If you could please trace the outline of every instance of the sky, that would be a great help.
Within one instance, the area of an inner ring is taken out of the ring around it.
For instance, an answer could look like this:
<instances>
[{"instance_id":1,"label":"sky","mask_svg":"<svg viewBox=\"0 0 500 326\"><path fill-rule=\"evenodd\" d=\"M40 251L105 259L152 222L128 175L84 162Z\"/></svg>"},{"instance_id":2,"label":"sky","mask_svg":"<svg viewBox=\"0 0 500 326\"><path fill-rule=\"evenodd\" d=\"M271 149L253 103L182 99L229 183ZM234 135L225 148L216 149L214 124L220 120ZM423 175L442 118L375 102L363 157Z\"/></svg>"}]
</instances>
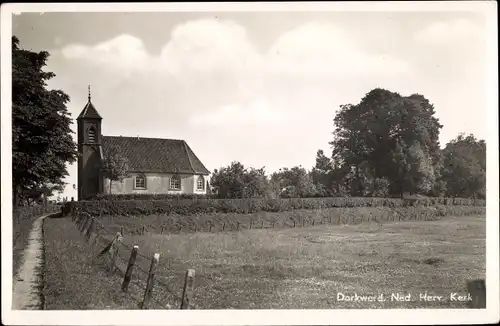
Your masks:
<instances>
[{"instance_id":1,"label":"sky","mask_svg":"<svg viewBox=\"0 0 500 326\"><path fill-rule=\"evenodd\" d=\"M482 139L486 138L487 83L486 22L481 12L206 12L57 13L22 13L13 15L12 33L18 37L22 48L51 53L46 70L56 73L48 88L61 89L70 96L69 111L75 119L87 102L87 88L91 86L92 102L103 118L102 135L113 135L184 139L211 172L236 160L249 167L264 168L269 172L300 165L308 169L314 165L317 150L322 149L330 156L334 116L342 104L357 104L372 88L385 88L405 96L417 93L424 95L435 107L437 117L444 126L440 135L441 146L462 132L471 133ZM77 197L71 185L76 183L76 164L69 167L68 187L64 195Z\"/></svg>"}]
</instances>

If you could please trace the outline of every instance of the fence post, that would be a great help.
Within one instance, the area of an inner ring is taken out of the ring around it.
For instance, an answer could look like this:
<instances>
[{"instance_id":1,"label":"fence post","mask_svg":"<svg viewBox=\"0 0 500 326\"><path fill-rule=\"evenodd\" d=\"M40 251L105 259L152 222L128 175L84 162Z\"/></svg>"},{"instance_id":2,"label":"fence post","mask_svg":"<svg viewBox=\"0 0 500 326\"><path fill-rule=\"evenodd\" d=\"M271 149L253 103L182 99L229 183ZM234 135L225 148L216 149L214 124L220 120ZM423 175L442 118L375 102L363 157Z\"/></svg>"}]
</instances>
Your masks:
<instances>
[{"instance_id":1,"label":"fence post","mask_svg":"<svg viewBox=\"0 0 500 326\"><path fill-rule=\"evenodd\" d=\"M128 288L131 278L138 251L138 246L134 245L129 259L126 271L122 285L122 288L121 288L123 292L127 292Z\"/></svg>"},{"instance_id":2,"label":"fence post","mask_svg":"<svg viewBox=\"0 0 500 326\"><path fill-rule=\"evenodd\" d=\"M296 224L295 220L293 220L293 226L295 229Z\"/></svg>"},{"instance_id":3,"label":"fence post","mask_svg":"<svg viewBox=\"0 0 500 326\"><path fill-rule=\"evenodd\" d=\"M313 218L312 222L312 226L316 225L315 224L315 220Z\"/></svg>"},{"instance_id":4,"label":"fence post","mask_svg":"<svg viewBox=\"0 0 500 326\"><path fill-rule=\"evenodd\" d=\"M272 221L272 226L274 229L275 225L275 221Z\"/></svg>"},{"instance_id":5,"label":"fence post","mask_svg":"<svg viewBox=\"0 0 500 326\"><path fill-rule=\"evenodd\" d=\"M470 308L478 309L482 309L486 308L486 294L485 281L483 280L475 280L471 281L468 281L467 285L468 291L473 299L469 303Z\"/></svg>"},{"instance_id":6,"label":"fence post","mask_svg":"<svg viewBox=\"0 0 500 326\"><path fill-rule=\"evenodd\" d=\"M252 229L253 222L254 221L250 220L250 225L249 229Z\"/></svg>"},{"instance_id":7,"label":"fence post","mask_svg":"<svg viewBox=\"0 0 500 326\"><path fill-rule=\"evenodd\" d=\"M145 227L143 224L142 229L142 235L146 234L145 233Z\"/></svg>"},{"instance_id":8,"label":"fence post","mask_svg":"<svg viewBox=\"0 0 500 326\"><path fill-rule=\"evenodd\" d=\"M240 223L238 221L237 223L237 229L239 232L239 227Z\"/></svg>"},{"instance_id":9,"label":"fence post","mask_svg":"<svg viewBox=\"0 0 500 326\"><path fill-rule=\"evenodd\" d=\"M86 215L84 222L83 222L81 227L80 232L84 234L84 233L87 228L90 221L90 215Z\"/></svg>"},{"instance_id":10,"label":"fence post","mask_svg":"<svg viewBox=\"0 0 500 326\"><path fill-rule=\"evenodd\" d=\"M212 226L211 222L210 224L209 222L209 232L211 232Z\"/></svg>"},{"instance_id":11,"label":"fence post","mask_svg":"<svg viewBox=\"0 0 500 326\"><path fill-rule=\"evenodd\" d=\"M164 230L164 226L162 226L161 229L161 234L163 234Z\"/></svg>"},{"instance_id":12,"label":"fence post","mask_svg":"<svg viewBox=\"0 0 500 326\"><path fill-rule=\"evenodd\" d=\"M143 300L141 304L141 309L147 309L150 300L152 295L152 291L154 284L154 278L157 264L158 264L160 254L159 253L155 253L151 261L151 263L148 275L146 287L144 294Z\"/></svg>"},{"instance_id":13,"label":"fence post","mask_svg":"<svg viewBox=\"0 0 500 326\"><path fill-rule=\"evenodd\" d=\"M89 242L92 236L92 235L95 231L95 219L93 216L90 220L90 224L86 232L86 238L87 242Z\"/></svg>"},{"instance_id":14,"label":"fence post","mask_svg":"<svg viewBox=\"0 0 500 326\"><path fill-rule=\"evenodd\" d=\"M264 221L261 221L261 229L265 228L264 227Z\"/></svg>"},{"instance_id":15,"label":"fence post","mask_svg":"<svg viewBox=\"0 0 500 326\"><path fill-rule=\"evenodd\" d=\"M109 273L111 273L114 271L115 267L116 260L118 256L118 247L117 242L121 242L122 238L120 233L118 231L115 236L110 245L109 251L110 257L108 268Z\"/></svg>"},{"instance_id":16,"label":"fence post","mask_svg":"<svg viewBox=\"0 0 500 326\"><path fill-rule=\"evenodd\" d=\"M190 307L192 303L192 298L193 294L194 284L195 271L192 269L188 269L186 272L184 285L181 304L181 309L190 309Z\"/></svg>"},{"instance_id":17,"label":"fence post","mask_svg":"<svg viewBox=\"0 0 500 326\"><path fill-rule=\"evenodd\" d=\"M227 223L223 222L223 231L225 231L225 224Z\"/></svg>"},{"instance_id":18,"label":"fence post","mask_svg":"<svg viewBox=\"0 0 500 326\"><path fill-rule=\"evenodd\" d=\"M124 229L123 225L121 226L120 227L120 233L123 237L124 233Z\"/></svg>"}]
</instances>

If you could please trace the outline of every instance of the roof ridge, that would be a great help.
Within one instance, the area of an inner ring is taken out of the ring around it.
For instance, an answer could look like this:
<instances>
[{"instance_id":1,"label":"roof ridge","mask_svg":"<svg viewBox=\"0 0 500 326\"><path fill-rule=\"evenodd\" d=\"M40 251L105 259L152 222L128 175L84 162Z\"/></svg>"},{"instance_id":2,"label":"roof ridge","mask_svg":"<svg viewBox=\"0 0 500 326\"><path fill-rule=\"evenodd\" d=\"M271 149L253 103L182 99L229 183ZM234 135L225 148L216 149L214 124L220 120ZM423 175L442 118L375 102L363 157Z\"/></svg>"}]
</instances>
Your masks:
<instances>
[{"instance_id":1,"label":"roof ridge","mask_svg":"<svg viewBox=\"0 0 500 326\"><path fill-rule=\"evenodd\" d=\"M133 136L125 136L107 135L103 135L103 137L123 138L128 138L137 139L135 138L144 139L160 140L164 140L175 141L183 142L185 141L181 139L165 138L151 137Z\"/></svg>"},{"instance_id":2,"label":"roof ridge","mask_svg":"<svg viewBox=\"0 0 500 326\"><path fill-rule=\"evenodd\" d=\"M187 142L184 140L183 139L184 148L186 152L188 159L189 164L193 173L197 173L196 172L193 166L191 157L189 153Z\"/></svg>"}]
</instances>

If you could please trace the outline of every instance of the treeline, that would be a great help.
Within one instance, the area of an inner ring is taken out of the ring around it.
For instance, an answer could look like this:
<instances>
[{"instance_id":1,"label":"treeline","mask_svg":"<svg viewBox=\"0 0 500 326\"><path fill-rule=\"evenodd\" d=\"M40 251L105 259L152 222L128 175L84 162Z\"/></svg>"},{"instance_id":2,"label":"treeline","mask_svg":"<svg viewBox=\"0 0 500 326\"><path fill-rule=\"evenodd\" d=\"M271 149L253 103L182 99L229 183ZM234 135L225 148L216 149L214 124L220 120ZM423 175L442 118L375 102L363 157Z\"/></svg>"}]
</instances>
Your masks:
<instances>
[{"instance_id":1,"label":"treeline","mask_svg":"<svg viewBox=\"0 0 500 326\"><path fill-rule=\"evenodd\" d=\"M264 169L247 168L239 162L233 162L228 166L214 171L211 180L212 189L217 198L284 198L307 197L404 197L410 195L417 195L435 197L486 198L486 145L484 140L480 140L471 135L460 134L441 150L439 142L439 134L442 127L435 115L434 107L423 95L415 94L407 97L382 89L373 89L357 104L342 105L334 120L333 139L330 143L333 151L329 157L322 150L318 150L315 166L308 170L302 167L283 168L267 177Z\"/></svg>"}]
</instances>

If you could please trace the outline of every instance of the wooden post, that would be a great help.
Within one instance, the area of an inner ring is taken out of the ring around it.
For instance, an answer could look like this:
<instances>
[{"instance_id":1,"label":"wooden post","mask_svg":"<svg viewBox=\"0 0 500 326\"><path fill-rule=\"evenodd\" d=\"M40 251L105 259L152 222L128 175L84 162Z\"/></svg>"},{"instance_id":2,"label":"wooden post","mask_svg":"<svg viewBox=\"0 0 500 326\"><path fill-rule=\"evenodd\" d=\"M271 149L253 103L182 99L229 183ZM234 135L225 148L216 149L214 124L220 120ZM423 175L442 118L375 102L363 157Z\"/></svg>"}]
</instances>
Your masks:
<instances>
[{"instance_id":1,"label":"wooden post","mask_svg":"<svg viewBox=\"0 0 500 326\"><path fill-rule=\"evenodd\" d=\"M332 218L333 217L329 216L329 221L330 225L332 222Z\"/></svg>"},{"instance_id":2,"label":"wooden post","mask_svg":"<svg viewBox=\"0 0 500 326\"><path fill-rule=\"evenodd\" d=\"M90 226L90 222L91 220L90 215L87 215L85 219L83 225L82 223L82 228L80 230L82 234L85 234L86 229L88 229L89 224Z\"/></svg>"},{"instance_id":3,"label":"wooden post","mask_svg":"<svg viewBox=\"0 0 500 326\"><path fill-rule=\"evenodd\" d=\"M209 232L211 232L212 226L211 222L210 224L209 222Z\"/></svg>"},{"instance_id":4,"label":"wooden post","mask_svg":"<svg viewBox=\"0 0 500 326\"><path fill-rule=\"evenodd\" d=\"M142 235L146 234L145 233L145 227L143 224L142 229Z\"/></svg>"},{"instance_id":5,"label":"wooden post","mask_svg":"<svg viewBox=\"0 0 500 326\"><path fill-rule=\"evenodd\" d=\"M93 216L90 220L90 224L86 232L86 241L89 242L90 242L92 235L95 231L95 219Z\"/></svg>"},{"instance_id":6,"label":"wooden post","mask_svg":"<svg viewBox=\"0 0 500 326\"><path fill-rule=\"evenodd\" d=\"M223 232L225 229L225 224L227 223L223 222Z\"/></svg>"},{"instance_id":7,"label":"wooden post","mask_svg":"<svg viewBox=\"0 0 500 326\"><path fill-rule=\"evenodd\" d=\"M486 294L485 281L483 280L474 280L472 281L468 281L467 286L468 291L472 298L472 301L469 302L469 307L471 308L478 309L482 309L486 308Z\"/></svg>"},{"instance_id":8,"label":"wooden post","mask_svg":"<svg viewBox=\"0 0 500 326\"><path fill-rule=\"evenodd\" d=\"M189 269L186 271L184 287L183 289L181 305L180 309L190 309L190 305L192 304L192 299L194 287L194 282L195 272L193 269Z\"/></svg>"},{"instance_id":9,"label":"wooden post","mask_svg":"<svg viewBox=\"0 0 500 326\"><path fill-rule=\"evenodd\" d=\"M261 228L262 230L264 226L264 222L262 221L261 221Z\"/></svg>"},{"instance_id":10,"label":"wooden post","mask_svg":"<svg viewBox=\"0 0 500 326\"><path fill-rule=\"evenodd\" d=\"M161 229L161 234L163 234L164 230L164 226L162 226Z\"/></svg>"},{"instance_id":11,"label":"wooden post","mask_svg":"<svg viewBox=\"0 0 500 326\"><path fill-rule=\"evenodd\" d=\"M249 229L252 229L253 222L251 219Z\"/></svg>"},{"instance_id":12,"label":"wooden post","mask_svg":"<svg viewBox=\"0 0 500 326\"><path fill-rule=\"evenodd\" d=\"M312 222L312 226L316 225L315 224L315 220L313 218Z\"/></svg>"},{"instance_id":13,"label":"wooden post","mask_svg":"<svg viewBox=\"0 0 500 326\"><path fill-rule=\"evenodd\" d=\"M138 246L134 245L129 259L126 271L122 285L122 288L121 288L123 292L127 292L128 288L131 278L138 251Z\"/></svg>"},{"instance_id":14,"label":"wooden post","mask_svg":"<svg viewBox=\"0 0 500 326\"><path fill-rule=\"evenodd\" d=\"M239 232L239 228L240 224L241 223L237 222L237 229Z\"/></svg>"},{"instance_id":15,"label":"wooden post","mask_svg":"<svg viewBox=\"0 0 500 326\"><path fill-rule=\"evenodd\" d=\"M151 261L151 263L148 275L146 287L144 294L143 300L141 304L141 309L147 309L152 295L152 291L154 284L154 278L157 264L158 264L160 254L159 253L155 253Z\"/></svg>"},{"instance_id":16,"label":"wooden post","mask_svg":"<svg viewBox=\"0 0 500 326\"><path fill-rule=\"evenodd\" d=\"M87 216L85 213L81 213L83 214L80 217L78 227L80 231L81 231L81 230L85 223Z\"/></svg>"},{"instance_id":17,"label":"wooden post","mask_svg":"<svg viewBox=\"0 0 500 326\"><path fill-rule=\"evenodd\" d=\"M293 226L295 229L296 224L295 220L293 220Z\"/></svg>"},{"instance_id":18,"label":"wooden post","mask_svg":"<svg viewBox=\"0 0 500 326\"><path fill-rule=\"evenodd\" d=\"M272 221L272 226L274 229L275 225L275 221Z\"/></svg>"},{"instance_id":19,"label":"wooden post","mask_svg":"<svg viewBox=\"0 0 500 326\"><path fill-rule=\"evenodd\" d=\"M118 231L111 243L109 250L109 258L110 256L108 267L108 272L111 273L114 271L117 257L118 257L118 242L122 242L122 237L120 233Z\"/></svg>"}]
</instances>

